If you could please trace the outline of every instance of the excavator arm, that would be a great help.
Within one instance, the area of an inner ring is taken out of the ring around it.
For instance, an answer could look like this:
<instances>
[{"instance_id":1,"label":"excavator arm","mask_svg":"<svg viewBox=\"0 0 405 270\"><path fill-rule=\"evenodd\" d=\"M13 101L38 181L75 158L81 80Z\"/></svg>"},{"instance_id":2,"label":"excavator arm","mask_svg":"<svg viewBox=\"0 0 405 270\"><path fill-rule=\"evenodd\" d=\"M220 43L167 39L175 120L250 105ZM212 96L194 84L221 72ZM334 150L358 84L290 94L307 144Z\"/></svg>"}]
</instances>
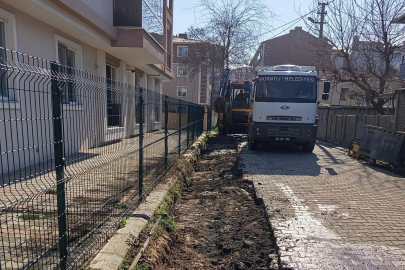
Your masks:
<instances>
[{"instance_id":1,"label":"excavator arm","mask_svg":"<svg viewBox=\"0 0 405 270\"><path fill-rule=\"evenodd\" d=\"M226 68L223 73L223 76L221 81L220 90L219 96L214 100L214 111L218 113L218 126L219 134L222 135L226 135L227 131L227 121L229 113L229 106L230 108L229 99L229 91L230 93L229 84L230 84L229 79L229 75L230 69Z\"/></svg>"}]
</instances>

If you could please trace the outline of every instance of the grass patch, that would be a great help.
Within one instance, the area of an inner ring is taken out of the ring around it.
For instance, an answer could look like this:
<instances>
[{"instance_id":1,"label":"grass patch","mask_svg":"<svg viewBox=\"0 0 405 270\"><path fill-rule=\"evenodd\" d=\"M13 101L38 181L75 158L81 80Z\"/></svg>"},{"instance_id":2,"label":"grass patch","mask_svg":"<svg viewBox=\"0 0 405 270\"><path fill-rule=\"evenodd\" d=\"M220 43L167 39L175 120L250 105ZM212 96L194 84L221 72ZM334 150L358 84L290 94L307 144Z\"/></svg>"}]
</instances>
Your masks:
<instances>
[{"instance_id":1,"label":"grass patch","mask_svg":"<svg viewBox=\"0 0 405 270\"><path fill-rule=\"evenodd\" d=\"M181 197L182 188L180 184L178 183L177 183L173 190L174 196L174 201L175 201Z\"/></svg>"},{"instance_id":2,"label":"grass patch","mask_svg":"<svg viewBox=\"0 0 405 270\"><path fill-rule=\"evenodd\" d=\"M47 194L56 195L57 195L57 189L48 189L45 193Z\"/></svg>"},{"instance_id":3,"label":"grass patch","mask_svg":"<svg viewBox=\"0 0 405 270\"><path fill-rule=\"evenodd\" d=\"M121 229L125 227L127 223L127 219L126 218L122 218L124 219L121 219L117 226L117 229Z\"/></svg>"},{"instance_id":4,"label":"grass patch","mask_svg":"<svg viewBox=\"0 0 405 270\"><path fill-rule=\"evenodd\" d=\"M166 194L164 201L158 206L156 212L159 214L163 214L168 212L170 204L171 205L173 201L173 200L172 196L170 194Z\"/></svg>"},{"instance_id":5,"label":"grass patch","mask_svg":"<svg viewBox=\"0 0 405 270\"><path fill-rule=\"evenodd\" d=\"M219 131L218 127L215 127L211 130L214 132L219 132Z\"/></svg>"},{"instance_id":6,"label":"grass patch","mask_svg":"<svg viewBox=\"0 0 405 270\"><path fill-rule=\"evenodd\" d=\"M148 270L149 268L149 266L143 263L138 263L133 270Z\"/></svg>"},{"instance_id":7,"label":"grass patch","mask_svg":"<svg viewBox=\"0 0 405 270\"><path fill-rule=\"evenodd\" d=\"M162 219L162 221L161 222L164 227L168 232L172 232L175 231L176 227L176 224L172 216L167 217L169 218Z\"/></svg>"},{"instance_id":8,"label":"grass patch","mask_svg":"<svg viewBox=\"0 0 405 270\"><path fill-rule=\"evenodd\" d=\"M123 202L120 202L115 204L115 208L121 209L125 209L128 208L128 204Z\"/></svg>"},{"instance_id":9,"label":"grass patch","mask_svg":"<svg viewBox=\"0 0 405 270\"><path fill-rule=\"evenodd\" d=\"M18 217L24 220L36 220L40 219L40 216L37 214L24 213L24 214Z\"/></svg>"},{"instance_id":10,"label":"grass patch","mask_svg":"<svg viewBox=\"0 0 405 270\"><path fill-rule=\"evenodd\" d=\"M56 213L44 214L42 217L42 219L53 218L58 216L58 213L54 212Z\"/></svg>"}]
</instances>

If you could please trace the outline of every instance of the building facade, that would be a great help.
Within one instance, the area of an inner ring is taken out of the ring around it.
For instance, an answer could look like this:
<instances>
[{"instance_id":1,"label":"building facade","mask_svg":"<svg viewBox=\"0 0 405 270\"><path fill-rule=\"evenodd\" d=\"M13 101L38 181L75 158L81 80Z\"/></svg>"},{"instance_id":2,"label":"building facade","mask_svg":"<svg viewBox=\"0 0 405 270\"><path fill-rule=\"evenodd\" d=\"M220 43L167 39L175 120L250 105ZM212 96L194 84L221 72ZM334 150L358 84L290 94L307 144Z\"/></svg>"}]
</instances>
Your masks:
<instances>
[{"instance_id":1,"label":"building facade","mask_svg":"<svg viewBox=\"0 0 405 270\"><path fill-rule=\"evenodd\" d=\"M174 77L172 70L172 50L173 0L17 0L1 0L0 5L0 47L6 48L1 56L3 64L14 55L13 50L48 61L57 61L68 70L80 70L87 74L94 74L103 79L103 96L96 101L90 102L83 90L68 86L62 87L62 98L65 127L74 125L68 121L87 119L89 124L81 123L77 126L85 126L97 136L89 136L78 130L66 128L67 132L77 132L66 134L67 138L78 138L74 144L67 139L66 155L82 151L111 142L133 136L139 133L139 120L136 116L139 109L138 103L133 92L142 88L150 90L148 100L157 100L162 92L163 81L171 81ZM30 138L29 134L24 133L24 127L18 125L5 127L7 119L40 119L39 108L35 109L31 103L40 102L32 91L17 91L11 88L0 87L0 119L4 120L0 124L8 134L22 134L17 138L5 136L0 139L0 144L11 149L2 148L2 162L3 172L14 170L13 166L7 165L7 160L13 159L19 168L53 156L52 151L44 151L40 149L51 138ZM149 102L145 107L144 130L147 132L161 128L162 113L161 102L153 102ZM37 121L39 125L32 127L33 133L48 128L52 123L48 121ZM112 86L120 85L121 97L113 99ZM15 145L26 145L25 149L20 149L21 153L14 151ZM23 86L31 90L35 85L27 85ZM31 158L20 159L17 155ZM42 86L44 92L51 90ZM93 112L97 112L94 116L88 117ZM71 77L76 74L67 72Z\"/></svg>"},{"instance_id":2,"label":"building facade","mask_svg":"<svg viewBox=\"0 0 405 270\"><path fill-rule=\"evenodd\" d=\"M190 74L190 72L186 65L184 65L182 61L189 51L195 51L195 46L200 46L201 42L193 39L189 39L186 34L178 34L180 35L173 38L173 70L175 74L175 79L169 82L164 82L163 87L163 94L181 99L187 101L204 105L210 105L211 94L211 90L217 93L219 89L220 75L221 72L217 69L214 69L214 80L212 86L212 74L211 69L208 64L202 62L199 66L199 70L194 74Z\"/></svg>"}]
</instances>

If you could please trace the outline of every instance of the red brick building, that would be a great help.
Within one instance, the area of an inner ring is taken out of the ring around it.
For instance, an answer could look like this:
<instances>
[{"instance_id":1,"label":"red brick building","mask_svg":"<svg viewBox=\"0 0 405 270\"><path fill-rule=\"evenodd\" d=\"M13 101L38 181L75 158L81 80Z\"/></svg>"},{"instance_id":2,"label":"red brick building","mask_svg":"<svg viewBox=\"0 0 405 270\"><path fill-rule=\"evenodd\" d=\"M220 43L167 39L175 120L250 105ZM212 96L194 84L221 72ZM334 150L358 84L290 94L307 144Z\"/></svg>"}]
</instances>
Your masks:
<instances>
[{"instance_id":1,"label":"red brick building","mask_svg":"<svg viewBox=\"0 0 405 270\"><path fill-rule=\"evenodd\" d=\"M175 79L169 82L165 82L163 85L163 94L173 97L182 99L183 100L204 105L210 105L211 89L215 92L219 91L219 86L221 71L215 70L214 86L212 89L211 71L210 67L205 63L201 63L198 73L192 76L186 66L182 64L182 61L189 51L193 51L192 48L202 43L200 41L187 38L187 34L179 34L179 36L173 36L173 63L172 70L175 75Z\"/></svg>"}]
</instances>

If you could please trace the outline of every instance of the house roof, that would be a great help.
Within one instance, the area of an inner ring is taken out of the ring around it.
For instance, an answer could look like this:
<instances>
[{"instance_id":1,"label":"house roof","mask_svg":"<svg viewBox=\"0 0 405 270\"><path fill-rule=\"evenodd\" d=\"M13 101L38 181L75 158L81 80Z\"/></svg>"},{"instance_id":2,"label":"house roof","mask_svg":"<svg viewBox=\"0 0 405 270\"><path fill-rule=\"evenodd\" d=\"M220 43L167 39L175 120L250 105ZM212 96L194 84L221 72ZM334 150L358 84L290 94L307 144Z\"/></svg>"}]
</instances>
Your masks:
<instances>
[{"instance_id":1,"label":"house roof","mask_svg":"<svg viewBox=\"0 0 405 270\"><path fill-rule=\"evenodd\" d=\"M173 39L173 43L198 43L203 41L193 39L178 37L179 36L174 36Z\"/></svg>"},{"instance_id":2,"label":"house roof","mask_svg":"<svg viewBox=\"0 0 405 270\"><path fill-rule=\"evenodd\" d=\"M404 24L405 22L405 14L402 15L398 17L393 19L392 21L395 23Z\"/></svg>"}]
</instances>

